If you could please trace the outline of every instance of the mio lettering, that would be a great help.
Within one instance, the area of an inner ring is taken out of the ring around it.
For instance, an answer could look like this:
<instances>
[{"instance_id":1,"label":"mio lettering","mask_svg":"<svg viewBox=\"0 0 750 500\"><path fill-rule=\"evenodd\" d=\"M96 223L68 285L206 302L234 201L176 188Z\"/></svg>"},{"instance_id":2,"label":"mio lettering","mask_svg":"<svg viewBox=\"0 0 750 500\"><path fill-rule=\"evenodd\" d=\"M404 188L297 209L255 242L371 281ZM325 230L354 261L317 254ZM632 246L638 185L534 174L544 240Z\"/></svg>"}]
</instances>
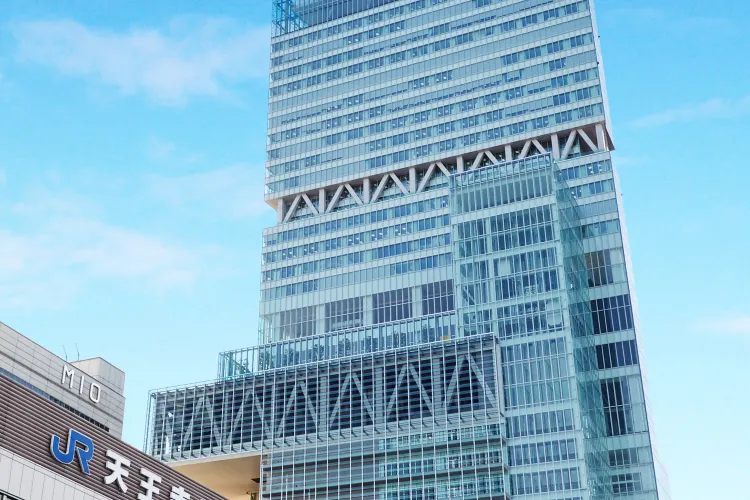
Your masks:
<instances>
[{"instance_id":1,"label":"mio lettering","mask_svg":"<svg viewBox=\"0 0 750 500\"><path fill-rule=\"evenodd\" d=\"M61 381L62 385L68 385L71 390L77 390L74 386L76 377L76 371L73 369L63 365L62 379ZM100 385L92 381L89 388L88 397L94 404L99 403L102 391ZM84 389L85 375L81 374L80 377L77 389L79 395L83 395Z\"/></svg>"}]
</instances>

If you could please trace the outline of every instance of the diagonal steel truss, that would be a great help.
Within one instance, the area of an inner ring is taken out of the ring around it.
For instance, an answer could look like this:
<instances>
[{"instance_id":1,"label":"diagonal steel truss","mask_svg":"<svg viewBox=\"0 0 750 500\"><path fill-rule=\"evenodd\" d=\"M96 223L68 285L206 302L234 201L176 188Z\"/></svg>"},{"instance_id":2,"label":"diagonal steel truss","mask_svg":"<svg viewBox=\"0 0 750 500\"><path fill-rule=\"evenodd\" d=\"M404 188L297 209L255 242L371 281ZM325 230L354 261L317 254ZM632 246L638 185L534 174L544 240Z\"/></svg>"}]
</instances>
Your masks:
<instances>
[{"instance_id":1,"label":"diagonal steel truss","mask_svg":"<svg viewBox=\"0 0 750 500\"><path fill-rule=\"evenodd\" d=\"M167 419L169 404L163 404L156 410L158 418L167 422L163 429L162 440L170 453L209 448L223 449L245 443L255 443L254 447L263 447L265 442L303 434L325 434L340 429L381 425L406 419L427 419L437 421L449 413L492 409L502 412L497 380L487 378L488 373L497 373L494 363L490 370L482 366L487 362L486 349L473 352L456 353L447 363L441 356L394 359L365 365L355 362L330 371L314 368L278 371L272 376L257 376L193 389L182 394L183 409L180 418Z\"/></svg>"}]
</instances>

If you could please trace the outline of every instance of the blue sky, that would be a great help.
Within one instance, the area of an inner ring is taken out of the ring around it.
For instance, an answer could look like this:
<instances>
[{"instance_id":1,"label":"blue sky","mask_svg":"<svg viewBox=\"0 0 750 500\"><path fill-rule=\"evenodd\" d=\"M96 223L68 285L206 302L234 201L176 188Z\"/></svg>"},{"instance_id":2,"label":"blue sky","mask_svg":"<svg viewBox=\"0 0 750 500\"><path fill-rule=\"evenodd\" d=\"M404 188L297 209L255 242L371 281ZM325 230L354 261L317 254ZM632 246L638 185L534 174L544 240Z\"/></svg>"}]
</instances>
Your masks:
<instances>
[{"instance_id":1,"label":"blue sky","mask_svg":"<svg viewBox=\"0 0 750 500\"><path fill-rule=\"evenodd\" d=\"M256 340L261 229L274 223L275 214L262 202L270 1L176 1L142 2L119 0L4 0L0 9L0 320L61 355L102 356L127 372L125 440L141 446L148 389L214 378L217 352L249 345ZM750 499L743 482L750 439L747 429L750 340L750 204L749 199L750 69L745 52L750 48L750 4L736 0L707 3L695 0L629 1L598 0L597 9L613 121L617 164L621 177L647 358L646 364L661 459L669 471L674 499Z\"/></svg>"}]
</instances>

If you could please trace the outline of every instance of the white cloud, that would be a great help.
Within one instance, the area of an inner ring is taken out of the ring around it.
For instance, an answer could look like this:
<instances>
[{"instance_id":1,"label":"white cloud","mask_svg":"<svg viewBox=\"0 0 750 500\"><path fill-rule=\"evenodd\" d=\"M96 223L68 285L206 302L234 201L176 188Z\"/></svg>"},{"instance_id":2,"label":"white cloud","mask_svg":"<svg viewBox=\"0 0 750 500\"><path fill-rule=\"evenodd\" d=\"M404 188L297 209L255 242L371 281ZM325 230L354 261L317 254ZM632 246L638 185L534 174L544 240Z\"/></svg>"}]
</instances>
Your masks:
<instances>
[{"instance_id":1,"label":"white cloud","mask_svg":"<svg viewBox=\"0 0 750 500\"><path fill-rule=\"evenodd\" d=\"M104 208L88 199L71 194L53 182L22 194L19 201L0 200L0 210L7 215L0 224L0 302L3 308L35 309L40 308L61 308L81 291L90 287L92 282L99 281L111 287L125 286L146 292L159 294L192 286L195 281L213 273L216 267L212 264L224 253L210 245L186 246L167 237L132 227L128 227L108 221Z\"/></svg>"},{"instance_id":2,"label":"white cloud","mask_svg":"<svg viewBox=\"0 0 750 500\"><path fill-rule=\"evenodd\" d=\"M741 315L728 316L708 321L700 322L693 326L695 330L704 333L713 333L737 335L746 335L750 336L750 315L746 314L739 314Z\"/></svg>"},{"instance_id":3,"label":"white cloud","mask_svg":"<svg viewBox=\"0 0 750 500\"><path fill-rule=\"evenodd\" d=\"M715 98L704 102L671 109L658 113L648 115L631 122L632 126L643 128L655 127L677 123L682 123L706 119L743 116L750 113L750 95L740 99L732 100Z\"/></svg>"},{"instance_id":4,"label":"white cloud","mask_svg":"<svg viewBox=\"0 0 750 500\"><path fill-rule=\"evenodd\" d=\"M246 165L237 165L209 171L169 177L163 176L150 178L151 191L153 195L170 205L182 208L194 208L222 216L241 218L255 216L271 210L270 206L264 202L264 183L258 179L263 167L254 167Z\"/></svg>"},{"instance_id":5,"label":"white cloud","mask_svg":"<svg viewBox=\"0 0 750 500\"><path fill-rule=\"evenodd\" d=\"M228 19L180 18L173 20L165 30L134 28L127 32L115 32L88 27L72 20L34 21L13 25L13 31L18 42L18 58L23 61L51 67L66 75L89 78L118 88L125 94L144 93L155 102L165 105L184 105L190 97L228 95L230 84L254 78L266 78L267 72L270 29L244 26Z\"/></svg>"},{"instance_id":6,"label":"white cloud","mask_svg":"<svg viewBox=\"0 0 750 500\"><path fill-rule=\"evenodd\" d=\"M148 295L172 294L191 289L195 284L243 273L245 260L231 243L217 245L181 224L190 217L206 217L211 224L218 220L247 218L271 210L263 201L263 183L256 179L262 168L239 166L179 176L131 176L125 184L114 174L91 175L88 171L47 171L34 176L19 184L10 177L0 204L0 267L0 309L60 309L99 286L115 289L135 290ZM143 219L133 205L153 210L157 217Z\"/></svg>"},{"instance_id":7,"label":"white cloud","mask_svg":"<svg viewBox=\"0 0 750 500\"><path fill-rule=\"evenodd\" d=\"M0 228L0 240L4 241L0 249L0 296L15 296L15 301L20 301L26 290L40 290L47 281L50 287L55 283L64 282L63 276L74 276L78 279L100 278L129 283L141 288L162 291L176 287L190 286L201 271L200 261L203 253L209 253L210 249L190 250L156 236L93 220L64 218L52 220L49 224L22 232ZM28 296L29 303L35 303L34 296Z\"/></svg>"},{"instance_id":8,"label":"white cloud","mask_svg":"<svg viewBox=\"0 0 750 500\"><path fill-rule=\"evenodd\" d=\"M56 275L33 279L29 278L11 282L0 279L0 303L4 310L21 310L44 309L54 310L63 309L81 290L80 276L60 273Z\"/></svg>"},{"instance_id":9,"label":"white cloud","mask_svg":"<svg viewBox=\"0 0 750 500\"><path fill-rule=\"evenodd\" d=\"M148 282L159 287L190 285L198 273L197 264L197 256L188 250L176 244L170 243L159 237L146 234L130 229L87 220L66 220L57 222L53 229L57 234L69 234L76 245L68 249L66 257L70 265L81 266L93 275L118 278L132 278Z\"/></svg>"},{"instance_id":10,"label":"white cloud","mask_svg":"<svg viewBox=\"0 0 750 500\"><path fill-rule=\"evenodd\" d=\"M79 217L83 216L90 217L101 212L99 206L86 198L71 192L59 184L59 179L48 180L50 186L41 184L34 187L19 200L12 203L9 208L9 212L20 217L32 218L36 221L48 221L52 217ZM40 183L45 182L41 179Z\"/></svg>"}]
</instances>

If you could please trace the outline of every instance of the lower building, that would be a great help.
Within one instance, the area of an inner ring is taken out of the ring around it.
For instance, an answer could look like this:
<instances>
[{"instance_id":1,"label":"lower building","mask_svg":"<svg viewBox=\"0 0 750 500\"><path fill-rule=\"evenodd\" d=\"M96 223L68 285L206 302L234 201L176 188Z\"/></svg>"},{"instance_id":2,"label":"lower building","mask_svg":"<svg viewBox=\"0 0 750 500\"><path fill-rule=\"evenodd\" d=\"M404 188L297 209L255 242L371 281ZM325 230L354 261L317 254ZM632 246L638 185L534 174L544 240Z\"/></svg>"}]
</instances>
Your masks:
<instances>
[{"instance_id":1,"label":"lower building","mask_svg":"<svg viewBox=\"0 0 750 500\"><path fill-rule=\"evenodd\" d=\"M120 370L101 358L96 358L69 362L59 357L3 323L0 323L0 375L7 377L27 387L39 395L94 425L117 438L121 438L125 403L124 392L125 374Z\"/></svg>"},{"instance_id":2,"label":"lower building","mask_svg":"<svg viewBox=\"0 0 750 500\"><path fill-rule=\"evenodd\" d=\"M506 162L487 162L463 173L451 169L447 197L435 207L448 232L450 246L445 256L437 249L415 261L404 260L389 267L396 296L372 296L334 316L323 311L315 316L353 324L332 333L317 333L304 319L288 322L305 331L286 340L220 354L218 378L214 382L153 391L150 397L145 451L234 500L249 494L266 499L336 498L340 499L545 498L572 500L611 498L627 493L631 479L618 480L608 439L631 435L623 426L645 426L645 417L616 402L618 391L609 391L600 377L604 355L597 336L633 320L627 304L598 311L590 280L597 279L584 244L585 227L575 189L550 153ZM408 277L411 269L431 269L434 283L413 285ZM644 466L642 491L656 488L655 479ZM370 269L360 270L356 282L368 282ZM266 317L285 328L285 318ZM650 492L633 498L652 498Z\"/></svg>"},{"instance_id":3,"label":"lower building","mask_svg":"<svg viewBox=\"0 0 750 500\"><path fill-rule=\"evenodd\" d=\"M0 326L0 500L222 500L221 496L118 439L122 423L124 373L100 358L72 363L66 362L4 325Z\"/></svg>"}]
</instances>

